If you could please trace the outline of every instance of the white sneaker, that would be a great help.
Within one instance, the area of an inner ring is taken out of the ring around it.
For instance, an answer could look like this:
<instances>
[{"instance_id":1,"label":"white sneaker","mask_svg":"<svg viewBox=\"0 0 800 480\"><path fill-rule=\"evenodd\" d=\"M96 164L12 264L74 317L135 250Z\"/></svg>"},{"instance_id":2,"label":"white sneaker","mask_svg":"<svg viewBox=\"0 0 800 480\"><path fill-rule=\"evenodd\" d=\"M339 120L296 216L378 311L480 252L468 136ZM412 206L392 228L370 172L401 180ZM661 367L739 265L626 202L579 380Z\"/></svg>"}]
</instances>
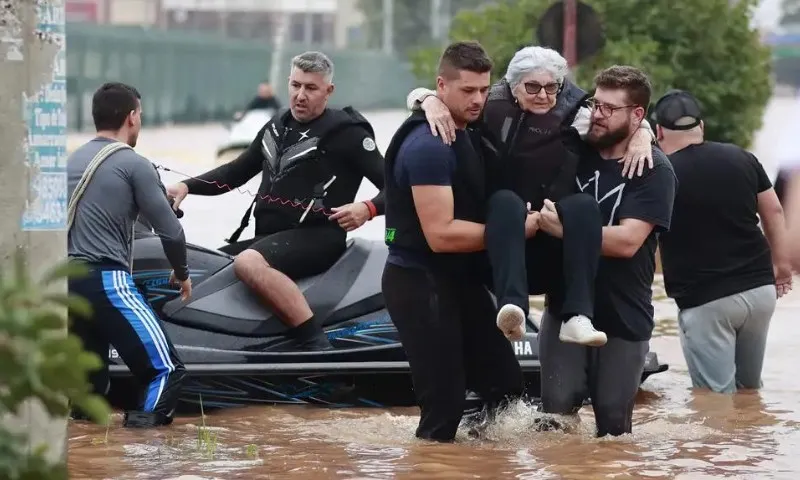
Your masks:
<instances>
[{"instance_id":1,"label":"white sneaker","mask_svg":"<svg viewBox=\"0 0 800 480\"><path fill-rule=\"evenodd\" d=\"M509 340L516 341L523 339L526 331L525 320L526 318L524 312L519 306L511 304L506 304L498 311L496 322L497 326Z\"/></svg>"},{"instance_id":2,"label":"white sneaker","mask_svg":"<svg viewBox=\"0 0 800 480\"><path fill-rule=\"evenodd\" d=\"M583 315L577 315L572 317L566 322L562 324L560 329L559 338L562 342L578 343L584 345L598 347L607 344L607 337L604 332L598 331L594 328L590 319Z\"/></svg>"},{"instance_id":3,"label":"white sneaker","mask_svg":"<svg viewBox=\"0 0 800 480\"><path fill-rule=\"evenodd\" d=\"M542 316L536 314L532 311L531 311L528 316L528 320L530 320L532 324L536 327L537 330L541 331L541 324Z\"/></svg>"}]
</instances>

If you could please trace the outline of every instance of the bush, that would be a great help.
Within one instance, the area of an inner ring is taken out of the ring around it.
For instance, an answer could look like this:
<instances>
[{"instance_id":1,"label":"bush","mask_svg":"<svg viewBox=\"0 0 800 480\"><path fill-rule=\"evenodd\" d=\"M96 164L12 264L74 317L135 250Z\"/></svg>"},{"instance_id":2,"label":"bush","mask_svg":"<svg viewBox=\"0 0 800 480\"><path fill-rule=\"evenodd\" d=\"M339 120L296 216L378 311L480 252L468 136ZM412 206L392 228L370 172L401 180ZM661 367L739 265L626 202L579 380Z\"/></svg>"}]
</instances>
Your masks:
<instances>
[{"instance_id":1,"label":"bush","mask_svg":"<svg viewBox=\"0 0 800 480\"><path fill-rule=\"evenodd\" d=\"M583 0L599 13L607 38L604 49L594 57L577 66L574 71L577 83L586 89L591 89L593 76L598 70L613 64L629 64L647 71L653 85L653 103L668 89L679 88L691 91L703 103L707 138L711 140L731 142L746 148L750 147L754 134L761 126L765 108L771 94L771 56L768 47L761 44L758 32L750 28L750 14L757 0L739 0L732 5L729 0L655 0L647 2L636 0ZM495 62L494 78L501 77L513 55L521 46L535 44L535 28L539 18L551 4L552 0L521 0L501 2L478 10L464 10L453 21L450 33L451 40L476 40L482 43ZM414 72L425 85L432 86L440 49L434 48L413 52Z\"/></svg>"},{"instance_id":2,"label":"bush","mask_svg":"<svg viewBox=\"0 0 800 480\"><path fill-rule=\"evenodd\" d=\"M91 388L86 376L103 364L97 355L84 351L80 340L72 335L64 335L67 318L66 311L68 307L88 316L92 308L84 299L53 292L52 285L62 282L69 276L85 274L85 270L75 265L64 264L52 269L38 281L33 281L28 275L23 255L18 255L11 269L4 269L0 274L0 376L2 383L0 390L0 417L18 412L20 406L28 399L37 399L51 417L66 417L69 412L69 401L78 406L99 423L107 424L110 410L103 397L89 394ZM68 478L66 464L49 464L44 457L46 446L29 448L26 436L11 432L0 424L0 479L29 479L44 480Z\"/></svg>"}]
</instances>

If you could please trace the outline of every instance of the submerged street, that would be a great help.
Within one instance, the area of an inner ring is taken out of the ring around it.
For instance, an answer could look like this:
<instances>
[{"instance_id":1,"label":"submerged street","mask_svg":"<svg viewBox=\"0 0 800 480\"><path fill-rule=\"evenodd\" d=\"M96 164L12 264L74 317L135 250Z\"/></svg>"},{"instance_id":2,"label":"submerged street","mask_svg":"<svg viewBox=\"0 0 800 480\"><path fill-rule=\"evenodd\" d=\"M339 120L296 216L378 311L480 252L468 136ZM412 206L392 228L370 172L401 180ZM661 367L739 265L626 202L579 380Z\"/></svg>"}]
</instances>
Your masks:
<instances>
[{"instance_id":1,"label":"submerged street","mask_svg":"<svg viewBox=\"0 0 800 480\"><path fill-rule=\"evenodd\" d=\"M800 473L800 461L794 453L800 448L800 414L796 408L800 382L793 365L800 343L796 320L800 311L800 286L780 300L770 328L762 390L729 396L692 392L677 336L676 310L657 280L654 290L657 324L651 347L671 369L646 380L638 397L632 436L597 440L593 437L594 427L590 407L583 408L580 422L568 433L532 433L536 412L522 404L506 413L483 441L470 440L461 432L460 441L451 445L430 444L414 439L417 409L333 409L293 407L269 407L228 410L200 417L180 417L172 427L149 431L122 429L120 415L116 415L110 428L72 422L69 432L69 466L72 479L203 479L264 478L432 479L495 478L540 479L654 478L700 480L710 478L764 479L796 479ZM220 125L176 127L142 131L136 151L173 171L161 171L165 185L213 167L214 151L226 134ZM185 215L182 220L189 242L212 248L224 245L224 239L237 227L252 195L233 192L214 197L190 196L182 205ZM785 145L780 133L793 118L796 100L777 96L771 101L754 149L770 175L774 176L774 158ZM378 146L383 151L406 113L402 111L364 112L376 129ZM351 235L380 239L383 234L383 219L378 217ZM71 150L92 137L91 133L70 135ZM376 191L372 185L362 184L358 199L370 198ZM257 178L241 189L256 192ZM253 223L241 238L252 234Z\"/></svg>"}]
</instances>

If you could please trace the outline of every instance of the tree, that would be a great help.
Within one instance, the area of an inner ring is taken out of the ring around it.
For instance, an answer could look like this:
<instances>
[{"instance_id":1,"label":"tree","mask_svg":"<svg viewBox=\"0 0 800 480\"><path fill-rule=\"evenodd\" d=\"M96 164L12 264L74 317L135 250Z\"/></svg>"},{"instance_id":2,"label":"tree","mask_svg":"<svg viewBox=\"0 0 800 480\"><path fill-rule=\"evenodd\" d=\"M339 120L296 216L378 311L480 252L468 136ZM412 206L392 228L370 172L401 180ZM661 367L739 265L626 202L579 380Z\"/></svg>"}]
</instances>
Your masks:
<instances>
[{"instance_id":1,"label":"tree","mask_svg":"<svg viewBox=\"0 0 800 480\"><path fill-rule=\"evenodd\" d=\"M405 55L412 49L430 45L434 42L431 35L432 5L432 0L395 0L393 9L394 47L395 51L401 55ZM382 46L383 30L383 0L358 0L357 6L365 16L364 25L366 29L368 47L377 49ZM451 19L459 10L472 8L488 2L484 0L451 0L442 4L449 6Z\"/></svg>"},{"instance_id":2,"label":"tree","mask_svg":"<svg viewBox=\"0 0 800 480\"><path fill-rule=\"evenodd\" d=\"M750 28L750 13L758 0L741 0L732 4L729 0L654 0L647 2L636 0L583 0L598 12L606 33L606 44L603 50L574 69L576 82L586 89L591 89L594 74L600 69L615 64L630 64L648 72L653 88L653 103L668 89L678 88L690 91L703 103L705 116L706 137L711 140L731 142L746 148L750 146L755 132L760 128L766 104L771 94L771 57L769 49L761 43L758 32ZM482 43L495 62L494 78L502 76L515 51L521 46L535 44L535 27L541 15L553 2L549 0L522 0L502 2L476 10L460 12L454 19L450 33L451 40L476 40ZM414 73L429 86L433 84L439 49L420 49L412 54Z\"/></svg>"},{"instance_id":3,"label":"tree","mask_svg":"<svg viewBox=\"0 0 800 480\"><path fill-rule=\"evenodd\" d=\"M85 268L68 264L55 267L38 282L28 277L23 255L18 255L11 268L0 271L0 377L3 385L0 391L0 416L16 413L25 400L35 398L51 416L67 416L70 402L78 406L100 424L108 423L109 407L103 398L89 393L88 373L102 365L102 360L95 354L84 351L80 340L72 335L64 335L67 307L88 316L91 308L85 299L48 292L49 287L56 282L63 282L67 276L85 274ZM11 432L0 425L0 479L52 480L69 478L64 464L51 464L44 459L42 448L29 452L27 448L28 440L19 432Z\"/></svg>"}]
</instances>

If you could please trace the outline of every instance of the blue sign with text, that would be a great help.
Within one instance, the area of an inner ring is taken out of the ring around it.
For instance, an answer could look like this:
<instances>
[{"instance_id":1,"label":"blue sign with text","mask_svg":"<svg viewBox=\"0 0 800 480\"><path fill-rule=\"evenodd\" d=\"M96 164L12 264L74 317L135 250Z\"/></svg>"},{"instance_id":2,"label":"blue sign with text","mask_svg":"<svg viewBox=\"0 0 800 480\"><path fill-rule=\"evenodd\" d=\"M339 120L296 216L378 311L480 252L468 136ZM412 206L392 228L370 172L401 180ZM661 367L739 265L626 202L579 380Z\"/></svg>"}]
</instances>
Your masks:
<instances>
[{"instance_id":1,"label":"blue sign with text","mask_svg":"<svg viewBox=\"0 0 800 480\"><path fill-rule=\"evenodd\" d=\"M28 130L26 150L26 159L30 174L29 191L29 201L21 220L23 231L44 230L62 230L66 228L67 208L67 175L66 171L67 109L64 9L63 5L55 6L45 2L39 2L38 9L39 26L37 32L44 44L58 45L59 49L54 60L52 80L46 84L34 95L25 99L25 114Z\"/></svg>"}]
</instances>

